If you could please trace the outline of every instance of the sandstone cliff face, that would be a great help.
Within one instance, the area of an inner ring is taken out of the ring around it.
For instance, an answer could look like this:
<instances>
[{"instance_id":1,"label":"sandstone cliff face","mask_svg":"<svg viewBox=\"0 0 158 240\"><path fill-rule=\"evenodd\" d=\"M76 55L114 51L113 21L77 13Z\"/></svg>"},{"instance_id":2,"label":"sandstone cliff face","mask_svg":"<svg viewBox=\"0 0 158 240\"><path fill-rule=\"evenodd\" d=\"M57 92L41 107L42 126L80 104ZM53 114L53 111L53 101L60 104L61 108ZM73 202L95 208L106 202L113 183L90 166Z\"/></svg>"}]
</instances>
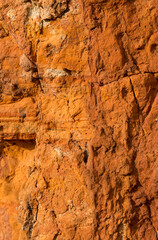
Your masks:
<instances>
[{"instance_id":1,"label":"sandstone cliff face","mask_svg":"<svg viewBox=\"0 0 158 240\"><path fill-rule=\"evenodd\" d=\"M0 0L0 177L0 240L93 240L156 240L158 236L158 163L157 159L158 131L158 23L158 3L154 0L46 0Z\"/></svg>"}]
</instances>

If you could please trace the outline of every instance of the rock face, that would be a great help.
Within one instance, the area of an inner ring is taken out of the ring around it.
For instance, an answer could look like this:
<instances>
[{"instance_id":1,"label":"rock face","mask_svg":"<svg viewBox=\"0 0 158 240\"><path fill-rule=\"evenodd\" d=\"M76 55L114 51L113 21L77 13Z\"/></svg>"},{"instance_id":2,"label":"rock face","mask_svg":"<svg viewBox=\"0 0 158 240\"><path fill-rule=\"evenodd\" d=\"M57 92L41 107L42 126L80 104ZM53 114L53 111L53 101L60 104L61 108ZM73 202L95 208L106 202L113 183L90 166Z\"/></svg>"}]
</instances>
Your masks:
<instances>
[{"instance_id":1,"label":"rock face","mask_svg":"<svg viewBox=\"0 0 158 240\"><path fill-rule=\"evenodd\" d=\"M158 93L158 3L154 0L15 0L0 0L0 240L93 240L156 240L158 235Z\"/></svg>"}]
</instances>

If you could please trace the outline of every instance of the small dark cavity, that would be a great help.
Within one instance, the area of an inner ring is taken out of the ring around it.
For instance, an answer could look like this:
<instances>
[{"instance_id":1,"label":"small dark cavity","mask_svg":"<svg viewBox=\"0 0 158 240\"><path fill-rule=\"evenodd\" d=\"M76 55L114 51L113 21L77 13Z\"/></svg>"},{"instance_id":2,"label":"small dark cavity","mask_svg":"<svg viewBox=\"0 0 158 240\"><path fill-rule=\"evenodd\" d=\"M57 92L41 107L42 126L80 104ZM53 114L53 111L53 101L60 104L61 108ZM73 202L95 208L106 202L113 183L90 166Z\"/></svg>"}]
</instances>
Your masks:
<instances>
[{"instance_id":1,"label":"small dark cavity","mask_svg":"<svg viewBox=\"0 0 158 240\"><path fill-rule=\"evenodd\" d=\"M18 90L19 86L18 88L18 84L13 84L12 87L13 92L14 91Z\"/></svg>"},{"instance_id":2,"label":"small dark cavity","mask_svg":"<svg viewBox=\"0 0 158 240\"><path fill-rule=\"evenodd\" d=\"M87 143L86 141L85 146L84 155L83 160L86 165L88 161L88 159L89 154L87 148Z\"/></svg>"},{"instance_id":3,"label":"small dark cavity","mask_svg":"<svg viewBox=\"0 0 158 240\"><path fill-rule=\"evenodd\" d=\"M152 44L150 48L152 54L153 53L157 50L157 47L158 45L154 43L155 44Z\"/></svg>"},{"instance_id":4,"label":"small dark cavity","mask_svg":"<svg viewBox=\"0 0 158 240\"><path fill-rule=\"evenodd\" d=\"M99 86L104 86L104 85L103 81L100 81Z\"/></svg>"},{"instance_id":5,"label":"small dark cavity","mask_svg":"<svg viewBox=\"0 0 158 240\"><path fill-rule=\"evenodd\" d=\"M30 0L24 0L24 3L32 3L32 1Z\"/></svg>"},{"instance_id":6,"label":"small dark cavity","mask_svg":"<svg viewBox=\"0 0 158 240\"><path fill-rule=\"evenodd\" d=\"M101 136L105 135L105 131L104 128L101 128Z\"/></svg>"},{"instance_id":7,"label":"small dark cavity","mask_svg":"<svg viewBox=\"0 0 158 240\"><path fill-rule=\"evenodd\" d=\"M84 154L83 160L85 164L87 164L88 158L88 151L86 150L85 149Z\"/></svg>"},{"instance_id":8,"label":"small dark cavity","mask_svg":"<svg viewBox=\"0 0 158 240\"><path fill-rule=\"evenodd\" d=\"M126 70L123 76L123 77L127 77L128 75L127 71Z\"/></svg>"},{"instance_id":9,"label":"small dark cavity","mask_svg":"<svg viewBox=\"0 0 158 240\"><path fill-rule=\"evenodd\" d=\"M122 97L123 98L125 98L127 96L128 92L126 88L124 86L121 91Z\"/></svg>"},{"instance_id":10,"label":"small dark cavity","mask_svg":"<svg viewBox=\"0 0 158 240\"><path fill-rule=\"evenodd\" d=\"M62 69L69 75L71 75L72 71L66 68Z\"/></svg>"}]
</instances>

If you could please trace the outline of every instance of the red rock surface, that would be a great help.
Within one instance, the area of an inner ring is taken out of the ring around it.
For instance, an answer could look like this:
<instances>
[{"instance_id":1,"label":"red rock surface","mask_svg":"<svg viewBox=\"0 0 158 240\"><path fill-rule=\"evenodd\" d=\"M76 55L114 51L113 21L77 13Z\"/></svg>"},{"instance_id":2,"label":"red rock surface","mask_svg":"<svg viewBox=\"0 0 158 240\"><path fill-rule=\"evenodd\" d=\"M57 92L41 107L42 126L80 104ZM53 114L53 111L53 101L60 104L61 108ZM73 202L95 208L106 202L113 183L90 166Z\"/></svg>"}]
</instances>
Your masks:
<instances>
[{"instance_id":1,"label":"red rock surface","mask_svg":"<svg viewBox=\"0 0 158 240\"><path fill-rule=\"evenodd\" d=\"M46 0L0 0L0 240L93 240L156 240L158 235L158 95L158 2L154 0Z\"/></svg>"}]
</instances>

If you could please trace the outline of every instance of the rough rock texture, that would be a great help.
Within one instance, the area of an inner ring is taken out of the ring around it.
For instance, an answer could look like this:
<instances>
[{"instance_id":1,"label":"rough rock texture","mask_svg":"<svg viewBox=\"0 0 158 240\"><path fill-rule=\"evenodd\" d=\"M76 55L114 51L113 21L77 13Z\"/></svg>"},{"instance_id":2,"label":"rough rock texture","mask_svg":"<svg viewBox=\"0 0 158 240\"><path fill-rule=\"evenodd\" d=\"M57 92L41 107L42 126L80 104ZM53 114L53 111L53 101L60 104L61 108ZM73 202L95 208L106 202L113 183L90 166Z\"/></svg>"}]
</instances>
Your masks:
<instances>
[{"instance_id":1,"label":"rough rock texture","mask_svg":"<svg viewBox=\"0 0 158 240\"><path fill-rule=\"evenodd\" d=\"M93 240L156 240L158 235L158 95L158 0L26 0L0 0L0 177L0 240Z\"/></svg>"}]
</instances>

